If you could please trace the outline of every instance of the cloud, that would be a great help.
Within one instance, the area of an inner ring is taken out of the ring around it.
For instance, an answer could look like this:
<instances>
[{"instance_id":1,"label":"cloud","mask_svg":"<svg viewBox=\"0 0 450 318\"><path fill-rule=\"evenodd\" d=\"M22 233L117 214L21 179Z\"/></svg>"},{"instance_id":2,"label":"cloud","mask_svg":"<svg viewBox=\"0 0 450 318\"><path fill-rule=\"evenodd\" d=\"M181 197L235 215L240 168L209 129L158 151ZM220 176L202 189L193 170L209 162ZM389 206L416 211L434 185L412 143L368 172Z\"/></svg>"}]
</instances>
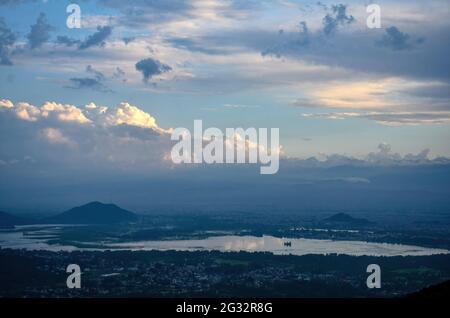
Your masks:
<instances>
[{"instance_id":1,"label":"cloud","mask_svg":"<svg viewBox=\"0 0 450 318\"><path fill-rule=\"evenodd\" d=\"M73 39L67 36L57 36L56 43L65 45L70 47L73 46L79 46L81 42L80 40Z\"/></svg>"},{"instance_id":2,"label":"cloud","mask_svg":"<svg viewBox=\"0 0 450 318\"><path fill-rule=\"evenodd\" d=\"M95 78L86 77L78 78L80 77L76 77L74 78L70 78L70 82L73 84L71 86L67 86L68 88L79 89L86 89L86 88L99 91L106 92L111 91L107 89L107 88L101 81Z\"/></svg>"},{"instance_id":3,"label":"cloud","mask_svg":"<svg viewBox=\"0 0 450 318\"><path fill-rule=\"evenodd\" d=\"M375 121L380 124L393 126L404 125L413 125L436 124L450 124L450 111L431 111L429 112L423 111L421 112L345 112L323 113L306 113L302 114L303 117L317 119L343 120L346 119L366 119Z\"/></svg>"},{"instance_id":4,"label":"cloud","mask_svg":"<svg viewBox=\"0 0 450 318\"><path fill-rule=\"evenodd\" d=\"M127 45L132 42L137 38L134 37L123 37L122 39L125 44Z\"/></svg>"},{"instance_id":5,"label":"cloud","mask_svg":"<svg viewBox=\"0 0 450 318\"><path fill-rule=\"evenodd\" d=\"M399 51L404 50L408 50L413 48L413 44L410 35L406 33L401 32L397 27L393 26L387 28L381 40L380 40L375 43L379 46L389 48L393 50ZM422 38L417 40L416 39L416 43L420 43L424 40Z\"/></svg>"},{"instance_id":6,"label":"cloud","mask_svg":"<svg viewBox=\"0 0 450 318\"><path fill-rule=\"evenodd\" d=\"M298 26L299 26L299 32L289 33L284 32L284 30L279 30L278 35L281 42L273 47L267 49L261 52L262 56L270 55L275 56L279 58L287 52L292 51L297 51L310 44L310 34L309 29L306 21L301 21Z\"/></svg>"},{"instance_id":7,"label":"cloud","mask_svg":"<svg viewBox=\"0 0 450 318\"><path fill-rule=\"evenodd\" d=\"M55 103L56 102L46 102L41 107L37 107L28 103L23 102L15 104L8 100L3 100L3 102L9 104L8 111L13 114L19 119L30 122L35 122L41 120L52 120L62 122L75 122L81 124L88 124L90 121L80 109L72 105Z\"/></svg>"},{"instance_id":8,"label":"cloud","mask_svg":"<svg viewBox=\"0 0 450 318\"><path fill-rule=\"evenodd\" d=\"M93 46L104 46L105 42L106 39L111 35L112 31L112 27L108 26L98 26L97 28L97 32L87 37L85 41L81 42L79 46L79 49L83 50Z\"/></svg>"},{"instance_id":9,"label":"cloud","mask_svg":"<svg viewBox=\"0 0 450 318\"><path fill-rule=\"evenodd\" d=\"M287 170L291 169L312 168L326 168L343 166L348 167L363 167L398 166L414 166L440 164L450 164L450 158L440 157L430 158L430 149L424 149L415 154L413 153L407 153L403 155L393 151L391 145L385 142L381 142L377 147L377 151L371 152L367 154L356 157L340 154L321 154L317 157L311 157L306 159L288 158L283 164L283 168Z\"/></svg>"},{"instance_id":10,"label":"cloud","mask_svg":"<svg viewBox=\"0 0 450 318\"><path fill-rule=\"evenodd\" d=\"M114 107L100 106L91 103L83 107L53 102L47 102L40 106L36 106L25 102L13 103L8 100L2 100L0 111L0 139L2 146L0 150L0 159L7 162L13 159L29 156L35 159L34 167L50 173L63 173L67 170L80 169L80 173L98 170L113 170L117 168L127 168L130 172L144 169L146 167L166 165L164 157L170 150L173 143L170 139L170 129L161 128L154 117L150 114L137 107L124 102ZM29 171L30 175L35 175L33 171Z\"/></svg>"},{"instance_id":11,"label":"cloud","mask_svg":"<svg viewBox=\"0 0 450 318\"><path fill-rule=\"evenodd\" d=\"M253 105L237 104L228 104L228 103L223 105L224 108L234 109L245 108L258 108L261 106L257 105Z\"/></svg>"},{"instance_id":12,"label":"cloud","mask_svg":"<svg viewBox=\"0 0 450 318\"><path fill-rule=\"evenodd\" d=\"M62 104L54 102L47 102L40 106L35 106L26 102L22 102L14 104L11 100L3 99L0 102L0 110L1 114L9 113L22 120L30 122L42 121L75 123L84 125L89 124L100 127L106 127L119 126L123 125L149 129L162 134L167 133L171 130L166 130L158 126L155 118L138 107L129 104L124 102L115 107L98 106L93 103L89 103L83 108L68 104Z\"/></svg>"},{"instance_id":13,"label":"cloud","mask_svg":"<svg viewBox=\"0 0 450 318\"><path fill-rule=\"evenodd\" d=\"M48 23L45 13L40 13L40 14L35 24L31 26L31 30L27 37L31 50L39 47L50 39L50 32L55 29Z\"/></svg>"},{"instance_id":14,"label":"cloud","mask_svg":"<svg viewBox=\"0 0 450 318\"><path fill-rule=\"evenodd\" d=\"M1 99L0 102L0 107L11 108L15 105L9 100L5 99Z\"/></svg>"},{"instance_id":15,"label":"cloud","mask_svg":"<svg viewBox=\"0 0 450 318\"><path fill-rule=\"evenodd\" d=\"M143 74L143 81L146 82L154 76L159 75L172 70L172 69L169 65L163 64L159 61L152 58L148 58L140 61L135 64L135 68Z\"/></svg>"},{"instance_id":16,"label":"cloud","mask_svg":"<svg viewBox=\"0 0 450 318\"><path fill-rule=\"evenodd\" d=\"M226 54L226 52L222 49L210 48L206 43L206 45L201 43L201 39L198 41L188 38L182 38L174 37L176 38L171 38L167 39L167 43L168 42L175 47L190 51L191 52L196 52L208 54L213 55L219 55Z\"/></svg>"},{"instance_id":17,"label":"cloud","mask_svg":"<svg viewBox=\"0 0 450 318\"><path fill-rule=\"evenodd\" d=\"M372 152L367 155L365 159L368 163L375 164L391 164L394 162L402 162L402 161L410 163L414 163L423 164L429 162L428 156L430 151L429 149L425 149L417 154L406 154L404 157L397 153L393 153L391 149L391 145L385 142L383 142L378 145L378 152Z\"/></svg>"},{"instance_id":18,"label":"cloud","mask_svg":"<svg viewBox=\"0 0 450 318\"><path fill-rule=\"evenodd\" d=\"M125 77L126 74L125 71L123 71L120 67L116 67L116 68L113 74L113 77L117 79L121 79L124 82L128 81L127 80Z\"/></svg>"},{"instance_id":19,"label":"cloud","mask_svg":"<svg viewBox=\"0 0 450 318\"><path fill-rule=\"evenodd\" d=\"M155 0L151 1L143 0L130 1L112 0L100 0L98 4L107 8L115 9L121 13L118 17L118 24L129 27L147 27L150 25L175 20L180 17L188 15L190 11L194 8L192 1L178 0L173 0L169 1L163 0Z\"/></svg>"},{"instance_id":20,"label":"cloud","mask_svg":"<svg viewBox=\"0 0 450 318\"><path fill-rule=\"evenodd\" d=\"M161 134L168 133L171 129L167 130L163 129L158 126L154 117L142 110L136 107L124 102L115 108L109 108L105 110L102 114L102 123L111 126L117 126L124 125L150 129Z\"/></svg>"},{"instance_id":21,"label":"cloud","mask_svg":"<svg viewBox=\"0 0 450 318\"><path fill-rule=\"evenodd\" d=\"M450 111L450 85L444 82L436 81L416 81L397 78L386 78L373 81L361 80L342 81L338 83L333 82L312 87L308 87L308 92L302 97L294 101L292 105L300 107L320 108L321 107L351 110L366 110L399 113L424 113L446 111Z\"/></svg>"},{"instance_id":22,"label":"cloud","mask_svg":"<svg viewBox=\"0 0 450 318\"><path fill-rule=\"evenodd\" d=\"M105 75L101 72L95 69L89 64L86 68L86 72L94 77L76 77L69 79L72 85L66 87L76 89L90 89L102 92L112 92L104 83L105 79Z\"/></svg>"},{"instance_id":23,"label":"cloud","mask_svg":"<svg viewBox=\"0 0 450 318\"><path fill-rule=\"evenodd\" d=\"M355 18L351 15L347 15L347 6L342 4L336 5L331 5L331 13L328 13L323 19L323 31L326 35L330 35L334 33L340 25L344 25L349 24L355 21Z\"/></svg>"},{"instance_id":24,"label":"cloud","mask_svg":"<svg viewBox=\"0 0 450 318\"><path fill-rule=\"evenodd\" d=\"M53 144L58 144L69 145L69 146L73 145L73 141L68 138L62 134L60 130L53 128L49 127L51 128L46 128L41 131L43 137Z\"/></svg>"},{"instance_id":25,"label":"cloud","mask_svg":"<svg viewBox=\"0 0 450 318\"><path fill-rule=\"evenodd\" d=\"M97 70L92 67L92 65L88 65L86 68L86 72L91 74L99 81L101 81L105 79L105 78L104 74Z\"/></svg>"},{"instance_id":26,"label":"cloud","mask_svg":"<svg viewBox=\"0 0 450 318\"><path fill-rule=\"evenodd\" d=\"M16 35L9 29L4 20L1 16L0 18L0 65L12 65L12 62L10 58L10 47L15 43L16 39Z\"/></svg>"}]
</instances>

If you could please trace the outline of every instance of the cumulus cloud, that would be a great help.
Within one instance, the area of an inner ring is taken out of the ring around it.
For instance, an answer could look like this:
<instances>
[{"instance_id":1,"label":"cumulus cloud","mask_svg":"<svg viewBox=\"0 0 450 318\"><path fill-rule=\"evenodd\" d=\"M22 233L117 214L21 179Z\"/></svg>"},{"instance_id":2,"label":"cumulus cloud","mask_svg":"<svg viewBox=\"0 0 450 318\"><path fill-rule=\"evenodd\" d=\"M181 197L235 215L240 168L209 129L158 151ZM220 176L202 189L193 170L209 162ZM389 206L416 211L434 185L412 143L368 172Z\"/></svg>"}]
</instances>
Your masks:
<instances>
[{"instance_id":1,"label":"cumulus cloud","mask_svg":"<svg viewBox=\"0 0 450 318\"><path fill-rule=\"evenodd\" d=\"M157 60L152 58L148 58L140 61L135 64L135 68L143 74L143 81L146 82L153 77L153 76L162 74L171 71L172 69L171 67L165 64L164 64Z\"/></svg>"},{"instance_id":2,"label":"cumulus cloud","mask_svg":"<svg viewBox=\"0 0 450 318\"><path fill-rule=\"evenodd\" d=\"M0 102L0 107L11 108L15 105L9 100L5 99L1 99Z\"/></svg>"},{"instance_id":3,"label":"cumulus cloud","mask_svg":"<svg viewBox=\"0 0 450 318\"><path fill-rule=\"evenodd\" d=\"M46 102L40 107L35 106L26 102L22 102L15 104L8 100L4 100L7 104L12 106L8 107L9 112L13 114L18 118L26 121L33 122L40 120L53 120L63 122L75 122L81 124L89 123L90 121L80 109L75 106L67 104L61 104L53 102Z\"/></svg>"},{"instance_id":4,"label":"cumulus cloud","mask_svg":"<svg viewBox=\"0 0 450 318\"><path fill-rule=\"evenodd\" d=\"M385 142L383 142L378 145L378 152L373 152L369 153L365 159L368 163L375 164L388 164L394 162L402 162L402 161L410 163L416 163L421 164L429 162L429 158L428 158L430 150L429 149L425 149L421 151L417 154L407 154L403 156L397 153L394 153L391 148L391 145Z\"/></svg>"},{"instance_id":5,"label":"cumulus cloud","mask_svg":"<svg viewBox=\"0 0 450 318\"><path fill-rule=\"evenodd\" d=\"M150 129L162 134L170 131L160 128L156 123L156 119L152 116L139 108L131 105L127 103L121 103L118 107L114 108L108 108L101 112L101 118L100 122L109 126L115 126L124 125L133 126L137 127Z\"/></svg>"},{"instance_id":6,"label":"cumulus cloud","mask_svg":"<svg viewBox=\"0 0 450 318\"><path fill-rule=\"evenodd\" d=\"M112 31L112 27L108 26L98 26L97 28L97 32L96 32L89 36L84 41L80 43L79 48L80 50L86 49L93 46L104 46L105 42L106 39L111 35Z\"/></svg>"},{"instance_id":7,"label":"cumulus cloud","mask_svg":"<svg viewBox=\"0 0 450 318\"><path fill-rule=\"evenodd\" d=\"M62 104L54 102L47 102L40 106L35 106L25 102L20 102L15 104L11 101L3 98L0 102L0 110L3 110L2 114L9 113L20 119L27 121L34 122L38 121L69 122L80 124L86 124L103 127L119 126L123 125L149 129L161 134L167 133L171 130L166 130L158 126L154 117L141 109L128 103L124 102L115 107L107 107L105 106L99 107L94 103L89 103L83 108L68 104Z\"/></svg>"},{"instance_id":8,"label":"cumulus cloud","mask_svg":"<svg viewBox=\"0 0 450 318\"><path fill-rule=\"evenodd\" d=\"M50 32L55 29L48 23L45 13L40 13L40 14L35 24L32 25L30 32L27 36L31 50L39 47L50 39Z\"/></svg>"},{"instance_id":9,"label":"cumulus cloud","mask_svg":"<svg viewBox=\"0 0 450 318\"><path fill-rule=\"evenodd\" d=\"M340 154L321 154L316 157L311 157L306 159L292 158L288 158L283 164L283 169L315 168L334 167L344 166L347 167L366 167L393 166L415 166L439 164L450 164L450 158L442 157L438 157L432 158L430 155L430 149L424 149L416 153L411 153L401 154L394 151L389 143L385 142L381 142L377 147L377 150L357 157Z\"/></svg>"},{"instance_id":10,"label":"cumulus cloud","mask_svg":"<svg viewBox=\"0 0 450 318\"><path fill-rule=\"evenodd\" d=\"M1 16L0 19L0 65L12 65L12 62L10 58L10 50L11 46L15 43L16 39L16 35L13 33L11 29L9 29L4 20Z\"/></svg>"},{"instance_id":11,"label":"cumulus cloud","mask_svg":"<svg viewBox=\"0 0 450 318\"><path fill-rule=\"evenodd\" d=\"M152 166L167 165L163 157L169 152L172 145L169 134L171 130L160 127L153 116L139 108L128 103L122 103L114 107L100 106L91 103L83 107L53 102L47 102L39 106L33 105L25 102L15 103L8 100L1 100L0 107L0 139L2 146L0 150L0 159L8 163L11 159L23 158L28 155L34 159L33 165L42 169L55 172L59 169L82 169L86 171L93 169L114 169L119 168L134 171L145 169ZM27 163L20 161L22 165Z\"/></svg>"}]
</instances>

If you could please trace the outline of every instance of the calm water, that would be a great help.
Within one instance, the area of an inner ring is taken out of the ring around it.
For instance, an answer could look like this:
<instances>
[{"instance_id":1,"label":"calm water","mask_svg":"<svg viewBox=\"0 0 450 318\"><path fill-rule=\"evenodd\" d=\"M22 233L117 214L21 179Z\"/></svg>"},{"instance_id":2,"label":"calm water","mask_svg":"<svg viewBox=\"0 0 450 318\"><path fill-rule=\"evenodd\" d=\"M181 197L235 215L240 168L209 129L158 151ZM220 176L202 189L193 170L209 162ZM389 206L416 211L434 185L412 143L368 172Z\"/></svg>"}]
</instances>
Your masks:
<instances>
[{"instance_id":1,"label":"calm water","mask_svg":"<svg viewBox=\"0 0 450 318\"><path fill-rule=\"evenodd\" d=\"M295 239L279 238L271 236L256 237L252 236L218 236L200 240L149 241L109 244L114 248L122 248L136 250L181 250L185 251L206 250L231 251L264 252L269 252L280 255L332 254L332 253L358 256L362 255L381 256L424 256L436 254L448 254L450 251L446 250L396 244L380 243L371 243L359 241L341 241L306 239ZM285 246L285 242L290 242L292 246Z\"/></svg>"},{"instance_id":2,"label":"calm water","mask_svg":"<svg viewBox=\"0 0 450 318\"><path fill-rule=\"evenodd\" d=\"M204 239L174 240L166 241L140 241L110 244L105 243L98 249L86 248L80 248L69 245L48 244L48 239L57 238L62 226L47 227L28 229L4 230L0 231L0 247L7 248L37 250L65 251L82 250L124 250L168 250L191 251L203 250L232 251L263 252L269 252L280 255L333 254L331 253L359 256L363 255L378 256L425 256L437 254L450 254L448 250L398 244L382 243L371 243L360 241L342 241L307 239L293 239L268 236L257 237L253 236L235 236L231 235L215 236ZM284 246L288 241L292 246Z\"/></svg>"}]
</instances>

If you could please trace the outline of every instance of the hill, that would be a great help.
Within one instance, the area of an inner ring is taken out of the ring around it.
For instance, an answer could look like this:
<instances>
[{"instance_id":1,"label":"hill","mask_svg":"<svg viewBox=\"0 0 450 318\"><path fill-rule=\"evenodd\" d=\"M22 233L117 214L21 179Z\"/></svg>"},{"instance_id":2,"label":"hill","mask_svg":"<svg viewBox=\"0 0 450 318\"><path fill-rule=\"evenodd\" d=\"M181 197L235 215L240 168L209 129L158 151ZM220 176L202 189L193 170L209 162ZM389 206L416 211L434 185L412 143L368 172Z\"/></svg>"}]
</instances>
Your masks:
<instances>
[{"instance_id":1,"label":"hill","mask_svg":"<svg viewBox=\"0 0 450 318\"><path fill-rule=\"evenodd\" d=\"M121 208L114 204L104 204L100 202L92 202L82 206L76 207L52 217L46 218L43 223L75 224L107 224L126 223L135 221L139 218L134 213Z\"/></svg>"},{"instance_id":2,"label":"hill","mask_svg":"<svg viewBox=\"0 0 450 318\"><path fill-rule=\"evenodd\" d=\"M440 298L441 299L447 299L450 295L450 281L445 281L445 282L425 288L417 292L407 295L407 297L411 298L432 299Z\"/></svg>"},{"instance_id":3,"label":"hill","mask_svg":"<svg viewBox=\"0 0 450 318\"><path fill-rule=\"evenodd\" d=\"M0 228L3 227L12 227L15 225L23 225L32 223L31 220L30 220L20 217L15 216L5 212L0 211Z\"/></svg>"}]
</instances>

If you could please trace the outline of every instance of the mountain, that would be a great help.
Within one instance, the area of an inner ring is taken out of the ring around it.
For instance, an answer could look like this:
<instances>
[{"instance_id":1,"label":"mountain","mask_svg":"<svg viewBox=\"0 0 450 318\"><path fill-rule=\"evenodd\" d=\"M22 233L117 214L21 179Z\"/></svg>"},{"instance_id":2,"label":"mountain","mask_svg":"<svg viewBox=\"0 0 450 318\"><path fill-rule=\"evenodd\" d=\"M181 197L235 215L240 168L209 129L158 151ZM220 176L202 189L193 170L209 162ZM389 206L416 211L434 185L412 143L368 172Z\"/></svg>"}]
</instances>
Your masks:
<instances>
[{"instance_id":1,"label":"mountain","mask_svg":"<svg viewBox=\"0 0 450 318\"><path fill-rule=\"evenodd\" d=\"M362 218L356 218L349 215L345 213L338 213L324 219L322 222L328 224L352 225L360 225L358 226L374 224L373 223L366 219Z\"/></svg>"},{"instance_id":2,"label":"mountain","mask_svg":"<svg viewBox=\"0 0 450 318\"><path fill-rule=\"evenodd\" d=\"M5 212L0 211L0 228L3 227L12 227L15 225L23 225L33 223L29 220L25 218L15 216Z\"/></svg>"},{"instance_id":3,"label":"mountain","mask_svg":"<svg viewBox=\"0 0 450 318\"><path fill-rule=\"evenodd\" d=\"M129 211L123 209L114 204L104 204L100 202L92 202L82 206L73 208L60 214L45 219L44 223L74 224L111 224L132 222L138 219L137 215Z\"/></svg>"}]
</instances>

